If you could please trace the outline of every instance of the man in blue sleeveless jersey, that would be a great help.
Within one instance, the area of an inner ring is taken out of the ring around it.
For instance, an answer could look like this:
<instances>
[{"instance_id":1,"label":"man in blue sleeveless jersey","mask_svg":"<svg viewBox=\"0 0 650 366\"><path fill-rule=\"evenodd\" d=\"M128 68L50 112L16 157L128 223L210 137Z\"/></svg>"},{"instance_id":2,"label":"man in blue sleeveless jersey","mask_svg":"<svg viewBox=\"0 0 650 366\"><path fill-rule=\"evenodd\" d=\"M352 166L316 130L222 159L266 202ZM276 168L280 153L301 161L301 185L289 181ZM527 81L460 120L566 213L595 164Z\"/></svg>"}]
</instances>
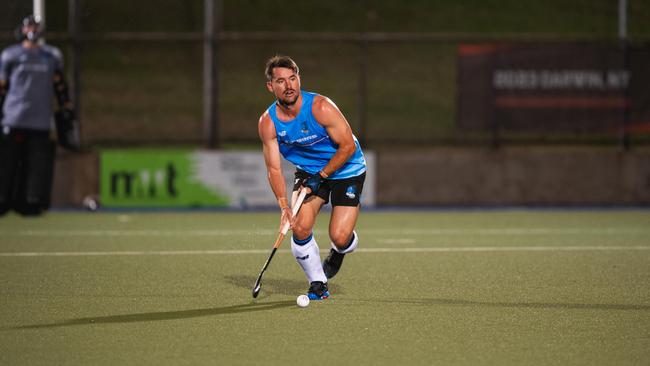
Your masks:
<instances>
[{"instance_id":1,"label":"man in blue sleeveless jersey","mask_svg":"<svg viewBox=\"0 0 650 366\"><path fill-rule=\"evenodd\" d=\"M366 163L360 146L343 114L331 100L324 96L301 90L299 68L291 58L284 56L275 56L268 60L266 66L267 88L277 99L261 116L258 125L270 185L281 207L281 225L289 220L292 230L292 253L304 271L310 284L308 295L311 300L319 300L329 297L327 281L339 271L345 254L350 253L357 247L359 239L354 229L360 210L359 204L365 177ZM287 198L286 185L281 169L281 156L296 166L294 193L302 186L309 188L310 192L297 216L293 217ZM331 201L332 207L329 230L331 245L330 255L321 264L319 250L312 230L321 207Z\"/></svg>"}]
</instances>

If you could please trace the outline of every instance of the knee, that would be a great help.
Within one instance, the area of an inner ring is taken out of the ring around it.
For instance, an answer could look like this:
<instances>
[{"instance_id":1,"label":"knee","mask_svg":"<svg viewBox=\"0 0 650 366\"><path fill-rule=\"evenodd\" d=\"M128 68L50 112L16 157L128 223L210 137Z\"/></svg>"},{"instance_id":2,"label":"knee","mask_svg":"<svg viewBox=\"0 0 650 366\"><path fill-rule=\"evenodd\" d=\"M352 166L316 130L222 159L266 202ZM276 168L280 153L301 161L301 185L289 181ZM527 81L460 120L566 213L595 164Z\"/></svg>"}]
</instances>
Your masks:
<instances>
[{"instance_id":1,"label":"knee","mask_svg":"<svg viewBox=\"0 0 650 366\"><path fill-rule=\"evenodd\" d=\"M331 230L330 233L330 238L332 242L337 248L342 249L346 248L349 244L353 233L346 230Z\"/></svg>"},{"instance_id":2,"label":"knee","mask_svg":"<svg viewBox=\"0 0 650 366\"><path fill-rule=\"evenodd\" d=\"M302 240L308 238L310 234L311 236L312 230L312 228L305 225L303 225L298 222L297 222L292 229L293 235L296 239Z\"/></svg>"}]
</instances>

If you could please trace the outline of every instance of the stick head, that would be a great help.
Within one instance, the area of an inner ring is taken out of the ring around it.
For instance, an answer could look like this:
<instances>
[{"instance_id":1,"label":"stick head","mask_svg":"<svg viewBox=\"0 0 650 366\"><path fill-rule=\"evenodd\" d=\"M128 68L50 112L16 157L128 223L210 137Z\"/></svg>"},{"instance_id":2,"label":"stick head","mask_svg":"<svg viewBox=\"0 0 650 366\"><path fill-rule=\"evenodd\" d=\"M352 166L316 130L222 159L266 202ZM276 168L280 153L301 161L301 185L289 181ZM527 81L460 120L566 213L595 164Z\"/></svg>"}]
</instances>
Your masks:
<instances>
[{"instance_id":1,"label":"stick head","mask_svg":"<svg viewBox=\"0 0 650 366\"><path fill-rule=\"evenodd\" d=\"M252 294L253 298L255 298L258 296L261 289L261 283L258 278L253 289Z\"/></svg>"}]
</instances>

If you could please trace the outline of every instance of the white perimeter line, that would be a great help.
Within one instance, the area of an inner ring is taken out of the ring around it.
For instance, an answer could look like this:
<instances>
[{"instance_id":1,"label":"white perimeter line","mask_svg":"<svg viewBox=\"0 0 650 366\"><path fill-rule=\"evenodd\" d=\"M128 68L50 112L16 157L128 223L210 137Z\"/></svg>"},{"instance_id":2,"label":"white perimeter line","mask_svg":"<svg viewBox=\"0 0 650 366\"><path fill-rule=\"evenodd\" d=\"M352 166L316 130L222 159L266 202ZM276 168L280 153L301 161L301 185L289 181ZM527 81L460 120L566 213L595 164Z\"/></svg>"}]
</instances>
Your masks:
<instances>
[{"instance_id":1,"label":"white perimeter line","mask_svg":"<svg viewBox=\"0 0 650 366\"><path fill-rule=\"evenodd\" d=\"M400 230L390 229L379 229L363 230L363 232L372 235L398 235L402 236L417 235L436 235L440 236L449 235L636 235L650 233L649 229L635 227L633 228L535 228L498 228L476 229L404 229ZM249 230L241 229L227 230L22 230L18 231L0 230L0 236L11 237L122 237L215 237L239 235L251 236L264 235L275 235L277 231L264 229L260 230L256 229ZM315 234L326 234L324 230L315 230Z\"/></svg>"},{"instance_id":2,"label":"white perimeter line","mask_svg":"<svg viewBox=\"0 0 650 366\"><path fill-rule=\"evenodd\" d=\"M519 246L515 247L440 247L418 248L360 248L355 252L366 253L415 253L438 252L450 253L457 252L507 252L530 251L538 252L569 251L645 251L650 250L650 246L565 246L561 247L547 246ZM256 249L244 250L196 250L174 251L117 251L93 252L89 251L85 252L28 252L0 253L0 257L56 257L79 256L163 256L186 255L234 255L257 254L268 254L271 250L260 250ZM290 250L278 250L287 254ZM327 249L320 252L326 253Z\"/></svg>"}]
</instances>

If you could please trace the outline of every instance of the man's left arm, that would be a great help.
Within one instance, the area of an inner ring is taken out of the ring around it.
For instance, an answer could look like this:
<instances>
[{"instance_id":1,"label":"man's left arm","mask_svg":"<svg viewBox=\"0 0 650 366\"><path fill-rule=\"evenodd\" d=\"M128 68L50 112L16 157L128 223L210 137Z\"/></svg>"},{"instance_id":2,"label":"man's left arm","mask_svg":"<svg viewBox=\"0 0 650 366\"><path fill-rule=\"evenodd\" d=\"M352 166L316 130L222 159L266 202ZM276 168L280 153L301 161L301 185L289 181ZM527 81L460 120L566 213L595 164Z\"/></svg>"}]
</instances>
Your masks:
<instances>
[{"instance_id":1,"label":"man's left arm","mask_svg":"<svg viewBox=\"0 0 650 366\"><path fill-rule=\"evenodd\" d=\"M69 94L69 90L63 71L60 69L55 69L53 77L53 84L54 90L58 104L60 110L67 110L72 111L73 107Z\"/></svg>"},{"instance_id":2,"label":"man's left arm","mask_svg":"<svg viewBox=\"0 0 650 366\"><path fill-rule=\"evenodd\" d=\"M68 85L64 76L62 59L59 54L57 58L58 61L53 74L53 87L59 108L55 115L55 119L58 141L61 146L69 150L77 150L79 143L77 135L77 130L75 126L75 116L73 104L70 98Z\"/></svg>"},{"instance_id":3,"label":"man's left arm","mask_svg":"<svg viewBox=\"0 0 650 366\"><path fill-rule=\"evenodd\" d=\"M60 111L67 111L72 112L73 108L72 102L70 98L68 85L65 77L63 55L59 49L48 45L46 48L53 58L54 65L53 66L53 85L54 91L59 108Z\"/></svg>"},{"instance_id":4,"label":"man's left arm","mask_svg":"<svg viewBox=\"0 0 650 366\"><path fill-rule=\"evenodd\" d=\"M316 119L326 130L330 138L338 147L336 152L324 168L320 171L320 175L325 178L334 173L345 164L356 151L356 146L350 126L346 119L336 105L330 99L320 96L314 100L312 111Z\"/></svg>"},{"instance_id":5,"label":"man's left arm","mask_svg":"<svg viewBox=\"0 0 650 366\"><path fill-rule=\"evenodd\" d=\"M328 163L317 173L308 178L303 185L311 189L312 192L316 192L323 180L327 178L345 164L356 151L356 147L351 129L347 121L336 105L329 99L322 96L317 96L313 103L312 112L318 123L324 127L331 140L338 146L337 150Z\"/></svg>"}]
</instances>

